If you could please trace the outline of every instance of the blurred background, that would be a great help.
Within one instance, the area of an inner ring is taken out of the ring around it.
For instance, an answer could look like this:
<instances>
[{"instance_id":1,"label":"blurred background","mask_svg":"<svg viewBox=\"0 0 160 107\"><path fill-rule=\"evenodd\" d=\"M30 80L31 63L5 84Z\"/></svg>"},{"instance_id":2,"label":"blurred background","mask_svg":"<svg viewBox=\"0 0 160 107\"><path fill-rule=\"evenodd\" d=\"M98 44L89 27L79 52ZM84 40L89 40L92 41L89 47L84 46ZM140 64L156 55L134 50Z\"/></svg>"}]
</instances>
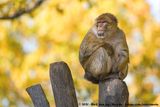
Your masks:
<instances>
[{"instance_id":1,"label":"blurred background","mask_svg":"<svg viewBox=\"0 0 160 107\"><path fill-rule=\"evenodd\" d=\"M83 78L84 72L79 62L78 57L79 47L82 40L86 33L92 25L96 17L101 14L107 12L114 14L117 18L119 22L119 27L123 29L126 35L128 46L129 44L130 56L129 73L125 80L128 86L130 95L129 100L130 103L154 103L158 104L160 101L160 0L0 0L0 107L33 107L31 100L25 90L28 87L35 84L40 83L42 86L52 107L55 107L52 91L49 79L49 65L50 63L63 60L63 61L67 62L72 72L77 96L79 102L98 102L98 86L90 83Z\"/></svg>"}]
</instances>

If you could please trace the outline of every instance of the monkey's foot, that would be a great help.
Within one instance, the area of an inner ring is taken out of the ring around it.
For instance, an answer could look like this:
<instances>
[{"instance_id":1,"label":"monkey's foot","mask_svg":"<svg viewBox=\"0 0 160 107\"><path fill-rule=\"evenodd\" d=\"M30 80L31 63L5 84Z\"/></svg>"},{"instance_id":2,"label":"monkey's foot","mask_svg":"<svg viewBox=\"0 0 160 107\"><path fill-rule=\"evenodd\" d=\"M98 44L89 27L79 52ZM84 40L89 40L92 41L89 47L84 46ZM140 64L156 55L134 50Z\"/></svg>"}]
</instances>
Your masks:
<instances>
[{"instance_id":1,"label":"monkey's foot","mask_svg":"<svg viewBox=\"0 0 160 107\"><path fill-rule=\"evenodd\" d=\"M99 82L99 80L92 76L92 74L88 72L85 72L84 78L88 80L89 81L90 81L95 84L98 84Z\"/></svg>"}]
</instances>

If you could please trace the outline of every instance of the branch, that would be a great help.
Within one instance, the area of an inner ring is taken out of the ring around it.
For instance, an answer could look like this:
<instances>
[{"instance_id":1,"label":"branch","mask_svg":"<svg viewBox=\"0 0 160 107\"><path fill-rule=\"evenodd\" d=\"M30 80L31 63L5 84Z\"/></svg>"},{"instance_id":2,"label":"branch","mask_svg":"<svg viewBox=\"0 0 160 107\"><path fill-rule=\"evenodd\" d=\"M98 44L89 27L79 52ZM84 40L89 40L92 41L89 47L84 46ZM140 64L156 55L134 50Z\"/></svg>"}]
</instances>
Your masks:
<instances>
[{"instance_id":1,"label":"branch","mask_svg":"<svg viewBox=\"0 0 160 107\"><path fill-rule=\"evenodd\" d=\"M11 20L19 17L23 15L23 14L30 13L31 12L42 4L45 0L37 0L37 1L33 7L27 9L21 10L20 10L16 12L12 15L8 16L10 15L6 16L0 16L0 19L5 20L11 19Z\"/></svg>"}]
</instances>

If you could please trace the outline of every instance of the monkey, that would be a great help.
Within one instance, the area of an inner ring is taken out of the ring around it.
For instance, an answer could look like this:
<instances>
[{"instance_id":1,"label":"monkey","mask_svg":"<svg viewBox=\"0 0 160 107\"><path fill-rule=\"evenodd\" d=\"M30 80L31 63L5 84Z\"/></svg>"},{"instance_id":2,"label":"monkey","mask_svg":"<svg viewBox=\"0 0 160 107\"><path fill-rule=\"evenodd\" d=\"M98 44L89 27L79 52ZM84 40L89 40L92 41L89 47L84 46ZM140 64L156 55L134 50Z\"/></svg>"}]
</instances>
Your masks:
<instances>
[{"instance_id":1,"label":"monkey","mask_svg":"<svg viewBox=\"0 0 160 107\"><path fill-rule=\"evenodd\" d=\"M118 23L117 19L113 14L109 13L104 13L102 14L96 18L95 22L93 25L89 30L82 41L79 51L79 59L80 63L84 69L85 73L84 78L92 82L93 83L97 84L101 81L103 81L107 79L117 78L122 80L126 77L128 72L129 56L129 51L128 46L126 40L125 33L118 27Z\"/></svg>"}]
</instances>

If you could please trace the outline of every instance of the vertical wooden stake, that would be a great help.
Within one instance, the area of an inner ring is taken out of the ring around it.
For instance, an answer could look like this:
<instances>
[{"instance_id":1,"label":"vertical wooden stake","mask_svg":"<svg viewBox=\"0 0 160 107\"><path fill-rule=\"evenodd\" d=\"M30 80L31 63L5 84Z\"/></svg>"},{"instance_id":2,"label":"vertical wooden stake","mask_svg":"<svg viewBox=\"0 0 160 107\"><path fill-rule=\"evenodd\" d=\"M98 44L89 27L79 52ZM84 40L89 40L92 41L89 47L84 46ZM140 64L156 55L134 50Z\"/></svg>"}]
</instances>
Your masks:
<instances>
[{"instance_id":1,"label":"vertical wooden stake","mask_svg":"<svg viewBox=\"0 0 160 107\"><path fill-rule=\"evenodd\" d=\"M68 66L65 62L58 62L50 64L50 78L51 82L54 95L56 106L57 107L78 107L77 99L76 97L75 90L72 77L71 74L71 72Z\"/></svg>"}]
</instances>

